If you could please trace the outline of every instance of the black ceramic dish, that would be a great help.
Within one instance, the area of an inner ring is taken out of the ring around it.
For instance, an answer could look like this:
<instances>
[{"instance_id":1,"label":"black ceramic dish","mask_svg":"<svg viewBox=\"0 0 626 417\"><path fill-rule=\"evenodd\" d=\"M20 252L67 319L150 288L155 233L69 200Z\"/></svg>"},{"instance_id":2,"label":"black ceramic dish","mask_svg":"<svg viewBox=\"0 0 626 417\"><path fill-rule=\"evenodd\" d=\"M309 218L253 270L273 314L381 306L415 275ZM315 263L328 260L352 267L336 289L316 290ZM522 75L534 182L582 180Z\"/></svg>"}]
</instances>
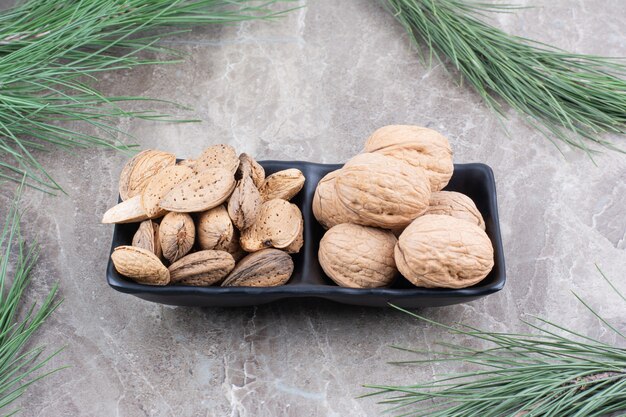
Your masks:
<instances>
[{"instance_id":1,"label":"black ceramic dish","mask_svg":"<svg viewBox=\"0 0 626 417\"><path fill-rule=\"evenodd\" d=\"M189 306L241 306L262 304L286 298L317 297L347 304L370 306L386 306L390 303L408 308L449 305L471 301L501 290L505 283L505 272L504 257L500 233L497 209L495 182L492 170L487 165L476 163L455 165L454 175L445 190L462 192L473 199L484 218L487 232L494 246L495 263L493 269L485 279L473 287L461 289L431 289L415 287L401 276L391 287L378 289L353 289L339 287L324 274L317 257L319 243L324 231L312 214L311 203L317 183L328 172L338 169L342 166L293 161L261 161L267 175L286 168L299 168L307 178L303 189L292 201L302 209L305 224L304 235L304 245L300 253L293 256L295 267L291 280L284 286L265 288L233 287L151 286L135 283L118 274L109 258L107 269L107 278L109 285L118 291L130 294L146 300L165 304ZM120 245L129 245L137 228L137 224L115 225L111 250Z\"/></svg>"}]
</instances>

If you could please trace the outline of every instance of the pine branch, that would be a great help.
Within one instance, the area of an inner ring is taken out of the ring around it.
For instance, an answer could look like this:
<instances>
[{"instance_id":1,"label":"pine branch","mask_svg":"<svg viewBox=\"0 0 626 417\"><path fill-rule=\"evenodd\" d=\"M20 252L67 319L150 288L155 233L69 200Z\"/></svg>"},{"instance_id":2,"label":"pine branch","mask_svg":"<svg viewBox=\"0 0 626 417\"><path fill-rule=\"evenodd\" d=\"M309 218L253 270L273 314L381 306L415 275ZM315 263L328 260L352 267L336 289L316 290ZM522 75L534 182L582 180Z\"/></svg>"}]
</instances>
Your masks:
<instances>
[{"instance_id":1,"label":"pine branch","mask_svg":"<svg viewBox=\"0 0 626 417\"><path fill-rule=\"evenodd\" d=\"M440 343L446 350L439 352L429 352L399 348L404 351L419 355L428 354L427 358L401 362L399 364L416 364L446 362L460 362L477 365L478 370L444 376L431 381L405 386L367 385L373 392L364 396L383 395L388 397L380 403L391 406L387 411L398 416L450 417L455 416L473 417L570 416L586 417L601 416L617 411L626 411L626 349L604 343L543 319L537 319L542 325L529 324L538 334L518 334L491 332L463 325L459 327L446 326L405 310L397 308L418 319L445 329L449 332L487 343L488 347L472 348L456 344ZM587 308L621 338L621 333L586 304ZM623 297L614 285L609 282L616 295Z\"/></svg>"},{"instance_id":2,"label":"pine branch","mask_svg":"<svg viewBox=\"0 0 626 417\"><path fill-rule=\"evenodd\" d=\"M19 182L25 176L28 184L47 191L61 190L60 185L48 175L34 152L56 148L70 150L88 147L104 147L130 152L132 148L121 143L118 136L127 134L114 127L118 117L130 117L146 120L172 121L170 116L150 111L130 111L123 109L127 102L149 100L141 97L127 96L108 97L86 82L93 82L100 72L133 68L138 66L179 62L182 55L159 44L159 39L181 31L167 27L185 28L193 25L224 24L245 20L274 18L287 11L271 11L269 6L278 1L224 0L29 0L22 5L0 13L0 178ZM93 134L84 133L88 125L99 133ZM79 122L80 127L69 128L67 122ZM160 53L163 59L149 58ZM189 122L195 120L174 120L178 122Z\"/></svg>"},{"instance_id":3,"label":"pine branch","mask_svg":"<svg viewBox=\"0 0 626 417\"><path fill-rule=\"evenodd\" d=\"M624 148L616 145L602 136L609 134L625 135L626 130L626 66L621 59L570 53L541 43L509 34L484 22L481 18L485 12L511 11L515 6L480 3L462 0L384 0L391 12L416 43L424 42L430 51L430 58L446 59L478 93L488 105L504 117L504 109L499 99L524 116L532 126L538 129L557 145L559 141L589 153L605 148L624 152Z\"/></svg>"}]
</instances>

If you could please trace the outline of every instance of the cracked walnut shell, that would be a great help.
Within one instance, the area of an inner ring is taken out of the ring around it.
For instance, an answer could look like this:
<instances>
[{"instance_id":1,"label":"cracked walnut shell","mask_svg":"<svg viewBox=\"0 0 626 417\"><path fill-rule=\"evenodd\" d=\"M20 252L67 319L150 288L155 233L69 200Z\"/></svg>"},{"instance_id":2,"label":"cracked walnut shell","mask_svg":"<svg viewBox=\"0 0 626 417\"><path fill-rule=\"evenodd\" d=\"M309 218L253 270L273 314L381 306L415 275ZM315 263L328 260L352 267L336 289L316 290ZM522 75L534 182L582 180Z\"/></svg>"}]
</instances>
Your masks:
<instances>
[{"instance_id":1,"label":"cracked walnut shell","mask_svg":"<svg viewBox=\"0 0 626 417\"><path fill-rule=\"evenodd\" d=\"M394 247L397 241L392 232L380 229L347 223L343 223L335 226L328 230L321 240L318 255L320 263L324 271L334 282L343 287L358 288L374 288L387 286L392 283L397 273L394 257Z\"/></svg>"},{"instance_id":2,"label":"cracked walnut shell","mask_svg":"<svg viewBox=\"0 0 626 417\"><path fill-rule=\"evenodd\" d=\"M400 236L394 250L396 265L403 276L416 286L430 288L462 288L471 286L481 281L489 274L494 264L494 255L492 243L484 231L478 226L467 221L446 215L425 215L418 218L409 225Z\"/></svg>"},{"instance_id":3,"label":"cracked walnut shell","mask_svg":"<svg viewBox=\"0 0 626 417\"><path fill-rule=\"evenodd\" d=\"M448 139L434 130L418 126L404 125L389 125L377 129L368 139L365 145L365 152L375 152L401 160L413 166L423 168L430 182L432 191L439 191L447 185L453 173L452 151Z\"/></svg>"}]
</instances>

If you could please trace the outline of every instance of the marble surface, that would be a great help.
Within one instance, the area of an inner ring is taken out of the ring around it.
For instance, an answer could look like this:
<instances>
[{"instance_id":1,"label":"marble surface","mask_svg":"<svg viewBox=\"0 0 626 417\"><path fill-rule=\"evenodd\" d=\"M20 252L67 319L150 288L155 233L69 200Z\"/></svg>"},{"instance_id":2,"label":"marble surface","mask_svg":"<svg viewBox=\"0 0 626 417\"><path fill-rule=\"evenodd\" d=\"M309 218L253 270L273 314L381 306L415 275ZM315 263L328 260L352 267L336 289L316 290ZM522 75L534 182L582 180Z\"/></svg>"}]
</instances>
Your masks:
<instances>
[{"instance_id":1,"label":"marble surface","mask_svg":"<svg viewBox=\"0 0 626 417\"><path fill-rule=\"evenodd\" d=\"M274 22L249 22L228 27L198 28L167 43L189 54L184 63L103 75L98 84L106 93L142 95L177 101L195 110L167 109L178 116L203 120L196 124L173 124L120 120L118 128L130 131L142 148L157 147L189 158L209 144L226 142L261 159L305 160L329 163L343 161L359 151L370 131L389 123L423 124L449 136L457 162L479 161L490 165L495 172L509 281L503 291L475 302L445 308L420 310L420 314L447 324L460 322L494 330L523 331L519 318L537 314L615 343L617 339L574 298L572 290L623 329L626 324L625 304L618 304L596 269L595 263L626 292L626 157L616 153L602 153L593 162L581 152L562 147L561 152L509 110L505 133L497 118L470 89L462 87L439 65L424 67L402 30L375 0L316 0ZM42 251L28 299L38 300L58 281L64 302L34 342L51 347L67 346L52 364L72 366L34 385L20 402L23 416L235 416L375 416L383 410L374 398L356 399L366 391L360 384L409 384L468 365L399 368L386 362L411 357L388 346L429 348L438 340L467 343L390 309L358 308L317 301L284 302L248 308L178 308L150 303L111 290L104 280L112 228L98 223L105 210L117 200L117 179L126 157L108 150L86 150L73 155L56 152L42 156L69 196L51 197L29 190L23 200L29 211L23 234L41 239ZM493 17L493 22L505 30L579 52L626 56L626 17L621 0L529 0L520 2L539 7ZM624 138L613 138L624 146Z\"/></svg>"}]
</instances>

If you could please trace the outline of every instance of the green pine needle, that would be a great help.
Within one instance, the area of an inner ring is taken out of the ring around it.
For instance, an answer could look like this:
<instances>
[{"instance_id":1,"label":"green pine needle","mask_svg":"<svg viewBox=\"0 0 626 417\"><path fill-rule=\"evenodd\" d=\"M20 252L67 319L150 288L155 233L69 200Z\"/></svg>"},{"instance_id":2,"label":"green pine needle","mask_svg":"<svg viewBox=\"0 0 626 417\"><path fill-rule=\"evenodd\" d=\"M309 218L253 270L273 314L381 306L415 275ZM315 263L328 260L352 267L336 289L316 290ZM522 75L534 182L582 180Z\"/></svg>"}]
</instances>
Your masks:
<instances>
[{"instance_id":1,"label":"green pine needle","mask_svg":"<svg viewBox=\"0 0 626 417\"><path fill-rule=\"evenodd\" d=\"M391 12L404 27L414 41L423 41L430 50L430 58L444 56L474 88L489 106L503 116L502 101L526 117L530 124L540 130L559 147L556 139L590 153L602 147L625 152L603 136L607 133L622 135L626 133L626 81L623 77L626 73L624 60L571 53L521 37L511 35L480 20L484 12L508 11L516 7L508 5L496 5L460 0L385 0Z\"/></svg>"},{"instance_id":2,"label":"green pine needle","mask_svg":"<svg viewBox=\"0 0 626 417\"><path fill-rule=\"evenodd\" d=\"M57 296L57 285L53 286L38 308L35 304L24 310L26 291L30 282L31 271L38 259L39 247L36 242L27 246L20 234L20 213L18 205L21 188L8 212L0 237L0 414L5 415L14 415L18 410L8 410L14 401L22 395L30 385L60 369L44 370L47 363L60 352L60 349L46 354L43 346L29 347L33 336L60 303Z\"/></svg>"},{"instance_id":3,"label":"green pine needle","mask_svg":"<svg viewBox=\"0 0 626 417\"><path fill-rule=\"evenodd\" d=\"M458 344L438 343L443 349L437 352L393 347L420 356L430 356L395 364L429 364L443 362L458 362L475 365L478 370L439 377L435 380L406 386L366 385L375 392L366 395L386 395L386 399L380 402L389 406L387 412L397 416L432 417L522 417L551 416L586 417L601 416L618 411L626 411L626 349L604 343L546 320L537 318L538 324L523 321L538 333L534 334L518 334L491 332L464 325L457 327L448 326L396 307L400 310L430 324L443 328L452 334L464 336L487 344L487 348L472 348ZM623 333L596 312L577 295L585 307L621 339L626 340ZM607 279L612 289L625 302L624 295Z\"/></svg>"},{"instance_id":4,"label":"green pine needle","mask_svg":"<svg viewBox=\"0 0 626 417\"><path fill-rule=\"evenodd\" d=\"M172 120L166 115L148 111L129 111L122 108L126 102L148 100L140 97L108 97L90 85L101 72L135 67L141 65L180 62L180 54L157 43L161 38L179 32L166 27L188 27L193 25L230 23L245 20L274 18L283 13L270 10L269 6L277 0L263 2L244 0L29 0L21 5L0 13L0 179L19 181L26 176L27 184L48 191L61 190L60 185L48 175L37 158L37 152L55 147L69 150L96 146L128 151L132 149L119 141L118 135L125 134L114 127L118 117L131 117L147 120ZM97 134L85 133L84 125L96 128ZM79 127L73 128L66 122L79 122ZM157 53L166 58L153 59ZM183 123L191 120L176 120Z\"/></svg>"}]
</instances>

